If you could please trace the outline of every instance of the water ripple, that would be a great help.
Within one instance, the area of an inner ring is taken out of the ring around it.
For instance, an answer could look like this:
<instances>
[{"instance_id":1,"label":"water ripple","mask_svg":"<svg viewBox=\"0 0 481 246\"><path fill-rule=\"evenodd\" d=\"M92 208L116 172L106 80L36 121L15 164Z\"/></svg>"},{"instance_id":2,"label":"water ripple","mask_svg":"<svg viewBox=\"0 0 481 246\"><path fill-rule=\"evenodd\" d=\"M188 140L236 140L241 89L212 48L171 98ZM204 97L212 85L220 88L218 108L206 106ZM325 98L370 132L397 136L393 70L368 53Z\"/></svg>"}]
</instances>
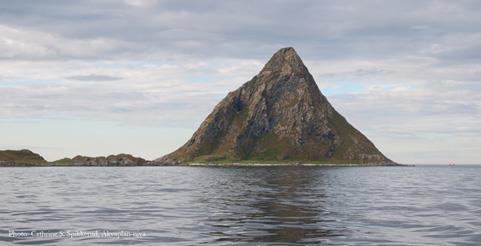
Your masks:
<instances>
[{"instance_id":1,"label":"water ripple","mask_svg":"<svg viewBox=\"0 0 481 246\"><path fill-rule=\"evenodd\" d=\"M47 244L83 245L88 244L154 244L195 245L268 244L303 245L307 244L352 245L479 245L481 241L481 182L480 167L433 167L395 167L336 168L294 167L252 168L156 167L78 167L2 168L0 178L3 188L0 194L0 243L28 245ZM95 238L83 237L61 238L20 238L8 236L10 230L59 232L64 231L126 231L145 232L146 236L137 238Z\"/></svg>"}]
</instances>

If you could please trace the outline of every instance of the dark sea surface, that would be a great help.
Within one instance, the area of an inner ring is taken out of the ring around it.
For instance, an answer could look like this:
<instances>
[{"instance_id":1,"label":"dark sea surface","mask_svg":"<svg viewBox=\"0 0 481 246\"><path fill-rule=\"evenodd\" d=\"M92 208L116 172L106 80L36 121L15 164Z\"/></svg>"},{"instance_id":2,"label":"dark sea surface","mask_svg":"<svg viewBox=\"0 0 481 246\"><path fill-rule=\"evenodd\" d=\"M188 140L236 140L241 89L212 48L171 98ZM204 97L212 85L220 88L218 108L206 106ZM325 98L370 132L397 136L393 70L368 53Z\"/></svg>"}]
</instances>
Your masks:
<instances>
[{"instance_id":1,"label":"dark sea surface","mask_svg":"<svg viewBox=\"0 0 481 246\"><path fill-rule=\"evenodd\" d=\"M230 245L234 244L257 245L273 244L300 245L471 245L481 245L481 166L418 166L414 167L246 167L240 168L204 167L52 167L0 168L0 245L20 244L31 245L39 244L62 245L136 244L155 245Z\"/></svg>"}]
</instances>

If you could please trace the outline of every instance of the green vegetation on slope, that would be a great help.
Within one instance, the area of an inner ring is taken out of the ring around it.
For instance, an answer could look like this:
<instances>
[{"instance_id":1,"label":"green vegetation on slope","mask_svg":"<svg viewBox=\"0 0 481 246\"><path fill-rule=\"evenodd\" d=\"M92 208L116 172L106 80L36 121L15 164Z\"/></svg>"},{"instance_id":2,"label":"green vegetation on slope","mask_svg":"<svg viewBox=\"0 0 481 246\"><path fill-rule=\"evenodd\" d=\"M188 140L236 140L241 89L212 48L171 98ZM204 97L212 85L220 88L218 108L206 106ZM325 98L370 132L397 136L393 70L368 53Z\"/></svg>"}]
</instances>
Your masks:
<instances>
[{"instance_id":1,"label":"green vegetation on slope","mask_svg":"<svg viewBox=\"0 0 481 246\"><path fill-rule=\"evenodd\" d=\"M28 163L31 164L37 164L46 163L46 160L41 156L40 155L29 150L23 149L25 150L6 150L0 151L0 161L9 162L19 163L24 164Z\"/></svg>"}]
</instances>

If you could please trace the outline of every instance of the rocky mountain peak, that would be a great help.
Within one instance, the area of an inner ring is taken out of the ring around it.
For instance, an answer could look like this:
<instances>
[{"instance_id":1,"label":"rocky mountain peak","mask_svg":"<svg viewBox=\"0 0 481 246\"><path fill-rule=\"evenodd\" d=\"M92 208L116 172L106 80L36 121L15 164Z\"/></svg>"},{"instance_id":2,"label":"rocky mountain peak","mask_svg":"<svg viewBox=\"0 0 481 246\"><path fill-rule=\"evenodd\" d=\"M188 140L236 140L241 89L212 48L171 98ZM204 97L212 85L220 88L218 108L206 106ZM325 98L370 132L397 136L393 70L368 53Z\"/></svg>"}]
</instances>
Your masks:
<instances>
[{"instance_id":1,"label":"rocky mountain peak","mask_svg":"<svg viewBox=\"0 0 481 246\"><path fill-rule=\"evenodd\" d=\"M260 75L268 74L273 73L280 75L290 75L294 74L301 75L306 74L307 70L301 59L296 52L294 48L290 47L286 47L281 49L275 53L272 57L266 64L262 70L261 69Z\"/></svg>"},{"instance_id":2,"label":"rocky mountain peak","mask_svg":"<svg viewBox=\"0 0 481 246\"><path fill-rule=\"evenodd\" d=\"M179 163L186 162L227 162L250 161L258 163L267 162L353 163L387 164L392 162L387 158L360 132L349 124L331 105L320 91L312 76L294 49L290 47L278 50L258 74L235 91L230 92L214 109L203 122L188 142L172 153L156 160L163 162Z\"/></svg>"}]
</instances>

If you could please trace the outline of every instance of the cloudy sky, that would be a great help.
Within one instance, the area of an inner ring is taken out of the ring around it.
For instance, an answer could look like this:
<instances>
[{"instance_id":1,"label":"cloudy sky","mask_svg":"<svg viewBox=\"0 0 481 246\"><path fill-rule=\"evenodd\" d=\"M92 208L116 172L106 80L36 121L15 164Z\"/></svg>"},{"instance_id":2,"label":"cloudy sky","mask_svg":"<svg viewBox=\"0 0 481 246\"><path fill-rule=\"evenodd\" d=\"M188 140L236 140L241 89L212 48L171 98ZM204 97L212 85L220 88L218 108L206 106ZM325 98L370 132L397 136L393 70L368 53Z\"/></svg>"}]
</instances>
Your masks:
<instances>
[{"instance_id":1,"label":"cloudy sky","mask_svg":"<svg viewBox=\"0 0 481 246\"><path fill-rule=\"evenodd\" d=\"M30 149L41 154L49 160L80 154L93 156L124 152L150 159L162 156L184 143L219 100L255 75L275 51L286 46L293 46L307 65L322 91L338 111L373 141L380 150L395 161L406 163L481 163L481 1L432 1L414 0L392 1L171 1L140 0L70 1L13 1L1 0L0 5L0 149Z\"/></svg>"}]
</instances>

